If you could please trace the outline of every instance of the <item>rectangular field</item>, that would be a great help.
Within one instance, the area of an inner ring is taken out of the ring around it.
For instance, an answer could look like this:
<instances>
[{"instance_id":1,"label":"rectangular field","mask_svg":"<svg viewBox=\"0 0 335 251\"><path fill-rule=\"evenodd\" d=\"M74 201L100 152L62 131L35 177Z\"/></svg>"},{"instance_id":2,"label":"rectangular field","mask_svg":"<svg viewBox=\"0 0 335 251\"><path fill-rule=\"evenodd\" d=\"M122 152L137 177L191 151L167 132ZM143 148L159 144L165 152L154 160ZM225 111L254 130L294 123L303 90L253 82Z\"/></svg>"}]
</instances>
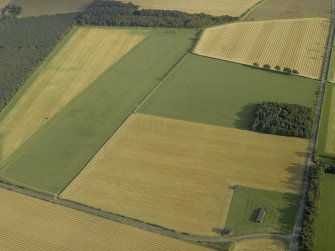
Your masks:
<instances>
[{"instance_id":1,"label":"rectangular field","mask_svg":"<svg viewBox=\"0 0 335 251\"><path fill-rule=\"evenodd\" d=\"M22 16L32 16L49 15L65 13L79 12L85 9L87 5L94 0L70 0L72 1L64 0L27 0L10 0L11 4L14 4L22 7Z\"/></svg>"},{"instance_id":2,"label":"rectangular field","mask_svg":"<svg viewBox=\"0 0 335 251\"><path fill-rule=\"evenodd\" d=\"M0 249L4 250L27 251L25 250L46 251L61 251L70 250L74 251L91 250L97 250L101 251L106 250L126 250L177 250L181 251L188 250L209 250L202 247L159 235L91 215L75 210L26 196L6 190L0 188L0 219L1 223L0 236Z\"/></svg>"},{"instance_id":3,"label":"rectangular field","mask_svg":"<svg viewBox=\"0 0 335 251\"><path fill-rule=\"evenodd\" d=\"M159 29L150 31L144 30L147 37L134 49L101 75L87 88L73 99L55 116L48 121L46 125L31 138L3 164L0 172L0 176L11 182L40 191L52 193L60 193L81 170L149 93L159 84L160 80L192 46L197 30ZM142 33L143 29L136 29L135 33Z\"/></svg>"},{"instance_id":4,"label":"rectangular field","mask_svg":"<svg viewBox=\"0 0 335 251\"><path fill-rule=\"evenodd\" d=\"M286 67L297 70L300 75L316 79L319 79L321 71L328 33L329 25L329 19L316 18L314 19L300 19L236 23L209 28L204 31L193 53L205 56L250 65L257 63L261 67L265 64L269 64L273 70L277 65L282 69Z\"/></svg>"},{"instance_id":5,"label":"rectangular field","mask_svg":"<svg viewBox=\"0 0 335 251\"><path fill-rule=\"evenodd\" d=\"M190 13L204 13L216 16L228 15L237 17L240 16L253 6L261 0L166 0L162 1L154 0L132 0L131 2L139 6L143 9L154 9L175 10L182 11ZM128 3L128 0L120 0L123 2Z\"/></svg>"},{"instance_id":6,"label":"rectangular field","mask_svg":"<svg viewBox=\"0 0 335 251\"><path fill-rule=\"evenodd\" d=\"M266 0L259 5L244 19L249 21L262 20L289 19L296 18L306 18L315 17L326 18L330 18L331 8L331 0L270 0Z\"/></svg>"},{"instance_id":7,"label":"rectangular field","mask_svg":"<svg viewBox=\"0 0 335 251\"><path fill-rule=\"evenodd\" d=\"M5 111L0 116L1 153L0 157L1 163L5 160L41 128L58 112L70 102L77 95L91 84L95 79L123 56L136 45L146 36L145 31L140 34L132 34L131 31L126 30L95 28L76 28L57 49L30 79L25 88Z\"/></svg>"},{"instance_id":8,"label":"rectangular field","mask_svg":"<svg viewBox=\"0 0 335 251\"><path fill-rule=\"evenodd\" d=\"M188 55L163 82L161 86L152 94L140 108L138 112L147 114L211 124L221 126L243 129L250 129L251 122L253 118L256 104L264 101L268 101L301 104L309 107L314 108L316 100L316 93L319 84L318 81L308 79L295 76L289 76L262 71L256 71L248 67L224 61L193 55Z\"/></svg>"},{"instance_id":9,"label":"rectangular field","mask_svg":"<svg viewBox=\"0 0 335 251\"><path fill-rule=\"evenodd\" d=\"M323 178L321 194L320 201L320 206L318 219L316 239L315 242L315 251L335 250L335 241L334 237L335 227L335 174L325 174L324 178Z\"/></svg>"},{"instance_id":10,"label":"rectangular field","mask_svg":"<svg viewBox=\"0 0 335 251\"><path fill-rule=\"evenodd\" d=\"M235 244L234 245L232 251L288 251L289 247L288 243L285 242L280 240L275 239L271 239L261 238L260 239L256 239L240 241Z\"/></svg>"},{"instance_id":11,"label":"rectangular field","mask_svg":"<svg viewBox=\"0 0 335 251\"><path fill-rule=\"evenodd\" d=\"M233 228L236 235L244 235L258 233L268 233L291 234L295 221L300 199L298 195L287 193L282 193L274 191L268 191L246 187L241 187L238 191L234 191L233 198L230 207L226 225ZM260 208L264 208L268 209L263 221L261 224L255 222Z\"/></svg>"},{"instance_id":12,"label":"rectangular field","mask_svg":"<svg viewBox=\"0 0 335 251\"><path fill-rule=\"evenodd\" d=\"M333 83L327 83L326 88L323 105L317 142L317 150L316 155L322 158L330 158L335 159L335 88Z\"/></svg>"},{"instance_id":13,"label":"rectangular field","mask_svg":"<svg viewBox=\"0 0 335 251\"><path fill-rule=\"evenodd\" d=\"M197 235L216 236L215 228L224 228L233 191L230 186L237 184L268 190L296 194L300 193L308 140L260 134L243 130L233 129L138 114L133 114L119 130L94 157L87 166L66 189L61 195L62 198L77 202L168 228Z\"/></svg>"}]
</instances>

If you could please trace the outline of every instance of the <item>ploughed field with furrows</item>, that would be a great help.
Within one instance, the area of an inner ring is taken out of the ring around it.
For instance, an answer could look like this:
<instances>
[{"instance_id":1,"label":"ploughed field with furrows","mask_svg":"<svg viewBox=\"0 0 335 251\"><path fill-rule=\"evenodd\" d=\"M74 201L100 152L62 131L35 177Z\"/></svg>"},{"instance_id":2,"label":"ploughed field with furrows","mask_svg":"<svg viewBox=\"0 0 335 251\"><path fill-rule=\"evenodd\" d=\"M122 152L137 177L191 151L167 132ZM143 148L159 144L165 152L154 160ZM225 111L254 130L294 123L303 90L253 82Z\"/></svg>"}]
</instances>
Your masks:
<instances>
[{"instance_id":1,"label":"ploughed field with furrows","mask_svg":"<svg viewBox=\"0 0 335 251\"><path fill-rule=\"evenodd\" d=\"M209 250L202 247L149 232L75 210L6 190L0 188L0 219L1 223L0 234L0 250L9 250L21 251L32 250L40 251L51 250L60 251L71 250L75 251L90 250L135 250L177 250L181 251L188 250Z\"/></svg>"},{"instance_id":2,"label":"ploughed field with furrows","mask_svg":"<svg viewBox=\"0 0 335 251\"><path fill-rule=\"evenodd\" d=\"M329 25L329 20L322 18L311 18L307 19L297 19L235 23L206 29L203 33L193 53L201 55L234 62L250 65L256 63L261 67L268 63L273 70L278 65L282 71L286 67L297 70L300 75L316 79L320 78L321 71L327 38Z\"/></svg>"},{"instance_id":3,"label":"ploughed field with furrows","mask_svg":"<svg viewBox=\"0 0 335 251\"><path fill-rule=\"evenodd\" d=\"M132 0L131 2L139 6L143 9L156 9L173 10L177 10L186 12L191 13L203 13L210 14L216 16L228 15L237 17L240 16L253 6L261 0L166 0L162 1L152 0ZM123 2L128 3L128 0L120 0Z\"/></svg>"}]
</instances>

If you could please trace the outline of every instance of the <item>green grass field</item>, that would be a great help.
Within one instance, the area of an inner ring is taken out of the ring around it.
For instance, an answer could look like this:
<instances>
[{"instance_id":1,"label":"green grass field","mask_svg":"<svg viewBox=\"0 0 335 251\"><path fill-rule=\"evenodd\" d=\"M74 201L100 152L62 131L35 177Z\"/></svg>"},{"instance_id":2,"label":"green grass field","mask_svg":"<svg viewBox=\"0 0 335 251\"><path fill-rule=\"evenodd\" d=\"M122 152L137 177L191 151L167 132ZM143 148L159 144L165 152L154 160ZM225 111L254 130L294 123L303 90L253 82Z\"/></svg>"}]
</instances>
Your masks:
<instances>
[{"instance_id":1,"label":"green grass field","mask_svg":"<svg viewBox=\"0 0 335 251\"><path fill-rule=\"evenodd\" d=\"M0 173L3 178L11 182L37 190L52 193L59 193L82 169L124 121L160 81L173 66L193 45L196 34L195 30L157 30L152 31L149 35L145 33L148 37L102 75L86 89L74 99L60 112L53 118L3 165ZM133 32L141 32L140 29Z\"/></svg>"},{"instance_id":2,"label":"green grass field","mask_svg":"<svg viewBox=\"0 0 335 251\"><path fill-rule=\"evenodd\" d=\"M328 81L332 81L333 83L334 79L335 63L335 44L333 44L331 56L329 67L327 79Z\"/></svg>"},{"instance_id":3,"label":"green grass field","mask_svg":"<svg viewBox=\"0 0 335 251\"><path fill-rule=\"evenodd\" d=\"M65 13L78 12L83 10L94 0L70 0L72 1L64 0L42 0L44 1L38 0L11 0L11 3L22 7L22 11L21 16L32 16L49 15Z\"/></svg>"},{"instance_id":4,"label":"green grass field","mask_svg":"<svg viewBox=\"0 0 335 251\"><path fill-rule=\"evenodd\" d=\"M334 236L335 228L335 175L331 174L325 174L323 179L321 193L319 214L317 227L317 231L315 243L315 251L330 251L335 250L335 240Z\"/></svg>"},{"instance_id":5,"label":"green grass field","mask_svg":"<svg viewBox=\"0 0 335 251\"><path fill-rule=\"evenodd\" d=\"M294 224L299 202L299 196L287 193L274 192L244 187L241 187L239 191L234 191L233 199L232 199L226 224L227 227L232 227L234 230L234 234L238 235L242 235L254 233L277 233L286 234L291 232ZM260 224L255 222L258 214L259 208L266 208L270 210L265 216L264 221Z\"/></svg>"},{"instance_id":6,"label":"green grass field","mask_svg":"<svg viewBox=\"0 0 335 251\"><path fill-rule=\"evenodd\" d=\"M249 129L255 108L257 103L268 101L294 103L314 107L318 85L318 81L296 76L290 76L258 70L237 64L209 58L193 55L188 55L168 77L164 81L160 87L150 97L141 107L138 112L160 116L211 124L221 126L243 129Z\"/></svg>"},{"instance_id":7,"label":"green grass field","mask_svg":"<svg viewBox=\"0 0 335 251\"><path fill-rule=\"evenodd\" d=\"M322 110L320 123L319 128L317 144L316 149L316 158L320 158L325 159L330 161L334 161L335 157L335 148L334 150L335 144L334 145L335 138L335 132L332 128L335 116L333 115L334 111L332 109L332 99L335 93L334 84L330 83L327 83L325 93Z\"/></svg>"}]
</instances>

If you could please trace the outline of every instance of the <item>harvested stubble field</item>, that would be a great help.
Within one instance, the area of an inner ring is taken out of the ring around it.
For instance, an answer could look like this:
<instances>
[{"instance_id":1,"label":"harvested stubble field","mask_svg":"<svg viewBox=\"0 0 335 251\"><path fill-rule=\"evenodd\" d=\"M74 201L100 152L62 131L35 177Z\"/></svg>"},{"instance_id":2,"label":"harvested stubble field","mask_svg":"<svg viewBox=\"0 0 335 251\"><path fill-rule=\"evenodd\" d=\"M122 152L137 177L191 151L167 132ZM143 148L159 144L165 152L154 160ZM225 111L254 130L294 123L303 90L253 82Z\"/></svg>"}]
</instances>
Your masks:
<instances>
[{"instance_id":1,"label":"harvested stubble field","mask_svg":"<svg viewBox=\"0 0 335 251\"><path fill-rule=\"evenodd\" d=\"M21 147L7 160L2 164L1 177L10 182L39 191L51 193L60 193L85 166L89 161L122 124L147 95L155 88L176 63L192 46L196 35L196 30L188 29L156 29L150 30L136 29L131 31L132 34L138 34L146 36L144 40L97 78L93 83L74 98L42 128Z\"/></svg>"},{"instance_id":2,"label":"harvested stubble field","mask_svg":"<svg viewBox=\"0 0 335 251\"><path fill-rule=\"evenodd\" d=\"M325 174L322 183L321 195L320 200L320 207L318 217L317 231L316 235L315 244L315 251L328 251L335 250L335 241L334 237L335 225L335 174Z\"/></svg>"},{"instance_id":3,"label":"harvested stubble field","mask_svg":"<svg viewBox=\"0 0 335 251\"><path fill-rule=\"evenodd\" d=\"M296 18L321 17L324 18L330 18L331 8L331 0L270 0L266 0L259 5L244 19L249 21L262 20L289 19Z\"/></svg>"},{"instance_id":4,"label":"harvested stubble field","mask_svg":"<svg viewBox=\"0 0 335 251\"><path fill-rule=\"evenodd\" d=\"M317 148L317 156L325 158L335 158L335 88L333 83L329 83L326 85L326 89L323 104L320 126L318 135Z\"/></svg>"},{"instance_id":5,"label":"harvested stubble field","mask_svg":"<svg viewBox=\"0 0 335 251\"><path fill-rule=\"evenodd\" d=\"M268 190L299 194L300 192L308 141L303 139L282 137L257 133L190 122L174 120L151 116L134 114L125 123L97 154L61 195L62 198L70 200L168 228L197 235L212 236L218 235L212 229L224 227L233 191L230 186L237 184Z\"/></svg>"},{"instance_id":6,"label":"harvested stubble field","mask_svg":"<svg viewBox=\"0 0 335 251\"><path fill-rule=\"evenodd\" d=\"M10 0L11 4L14 4L22 7L22 16L33 16L48 15L66 13L79 12L85 9L86 6L94 0L70 0L72 1L64 0L35 0Z\"/></svg>"},{"instance_id":7,"label":"harvested stubble field","mask_svg":"<svg viewBox=\"0 0 335 251\"><path fill-rule=\"evenodd\" d=\"M78 28L68 36L65 40L52 54L48 59L31 78L27 84L29 88L21 92L13 103L6 109L5 114L1 114L0 120L1 150L1 161L5 160L23 144L50 119L65 106L76 96L87 87L101 74L130 50L144 38L144 33L140 35L131 34L131 32L126 30L95 28Z\"/></svg>"},{"instance_id":8,"label":"harvested stubble field","mask_svg":"<svg viewBox=\"0 0 335 251\"><path fill-rule=\"evenodd\" d=\"M42 251L49 250L61 251L70 250L76 251L89 250L135 250L177 250L181 251L188 250L209 250L202 247L159 235L91 215L47 202L2 189L0 189L0 219L1 223L0 236L0 250L7 250L23 251L30 250Z\"/></svg>"},{"instance_id":9,"label":"harvested stubble field","mask_svg":"<svg viewBox=\"0 0 335 251\"><path fill-rule=\"evenodd\" d=\"M285 67L298 70L300 75L316 79L320 78L320 76L328 33L329 25L329 20L321 18L313 18L309 19L299 19L285 20L265 21L238 23L230 24L206 29L203 33L193 53L201 55L234 62L250 65L257 62L261 67L265 64L269 64L273 70L278 65L282 69Z\"/></svg>"},{"instance_id":10,"label":"harvested stubble field","mask_svg":"<svg viewBox=\"0 0 335 251\"><path fill-rule=\"evenodd\" d=\"M1 11L3 7L10 3L11 0L0 0L0 11Z\"/></svg>"},{"instance_id":11,"label":"harvested stubble field","mask_svg":"<svg viewBox=\"0 0 335 251\"><path fill-rule=\"evenodd\" d=\"M318 81L297 76L289 76L260 70L256 71L252 68L238 64L216 59L194 55L188 55L162 83L159 87L146 101L137 112L159 116L222 126L249 130L257 104L266 101L279 102L304 105L313 108L317 99L316 93L319 85Z\"/></svg>"},{"instance_id":12,"label":"harvested stubble field","mask_svg":"<svg viewBox=\"0 0 335 251\"><path fill-rule=\"evenodd\" d=\"M259 238L261 239L257 239L247 240L241 241L234 244L232 251L287 251L288 249L288 244L282 241L273 239Z\"/></svg>"},{"instance_id":13,"label":"harvested stubble field","mask_svg":"<svg viewBox=\"0 0 335 251\"><path fill-rule=\"evenodd\" d=\"M177 10L186 12L191 13L204 13L216 16L226 15L239 17L261 0L166 0L162 1L152 0L132 0L131 2L139 6L143 9L156 9L173 10ZM128 0L120 0L123 2L128 3Z\"/></svg>"}]
</instances>

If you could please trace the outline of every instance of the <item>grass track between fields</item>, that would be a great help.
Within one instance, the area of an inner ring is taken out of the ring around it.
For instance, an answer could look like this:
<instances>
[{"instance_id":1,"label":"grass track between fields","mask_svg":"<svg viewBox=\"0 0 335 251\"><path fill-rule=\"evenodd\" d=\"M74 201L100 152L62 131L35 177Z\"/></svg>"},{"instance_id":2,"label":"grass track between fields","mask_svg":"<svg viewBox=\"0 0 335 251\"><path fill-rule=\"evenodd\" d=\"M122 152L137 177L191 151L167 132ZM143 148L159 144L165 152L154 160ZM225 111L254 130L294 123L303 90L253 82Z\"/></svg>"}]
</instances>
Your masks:
<instances>
[{"instance_id":1,"label":"grass track between fields","mask_svg":"<svg viewBox=\"0 0 335 251\"><path fill-rule=\"evenodd\" d=\"M6 162L1 171L1 177L33 189L57 193L62 191L66 186L81 170L146 96L160 82L162 78L170 69L192 46L194 42L196 30L158 29L152 31L146 39L99 77L93 84L74 99L41 130L23 146Z\"/></svg>"}]
</instances>

